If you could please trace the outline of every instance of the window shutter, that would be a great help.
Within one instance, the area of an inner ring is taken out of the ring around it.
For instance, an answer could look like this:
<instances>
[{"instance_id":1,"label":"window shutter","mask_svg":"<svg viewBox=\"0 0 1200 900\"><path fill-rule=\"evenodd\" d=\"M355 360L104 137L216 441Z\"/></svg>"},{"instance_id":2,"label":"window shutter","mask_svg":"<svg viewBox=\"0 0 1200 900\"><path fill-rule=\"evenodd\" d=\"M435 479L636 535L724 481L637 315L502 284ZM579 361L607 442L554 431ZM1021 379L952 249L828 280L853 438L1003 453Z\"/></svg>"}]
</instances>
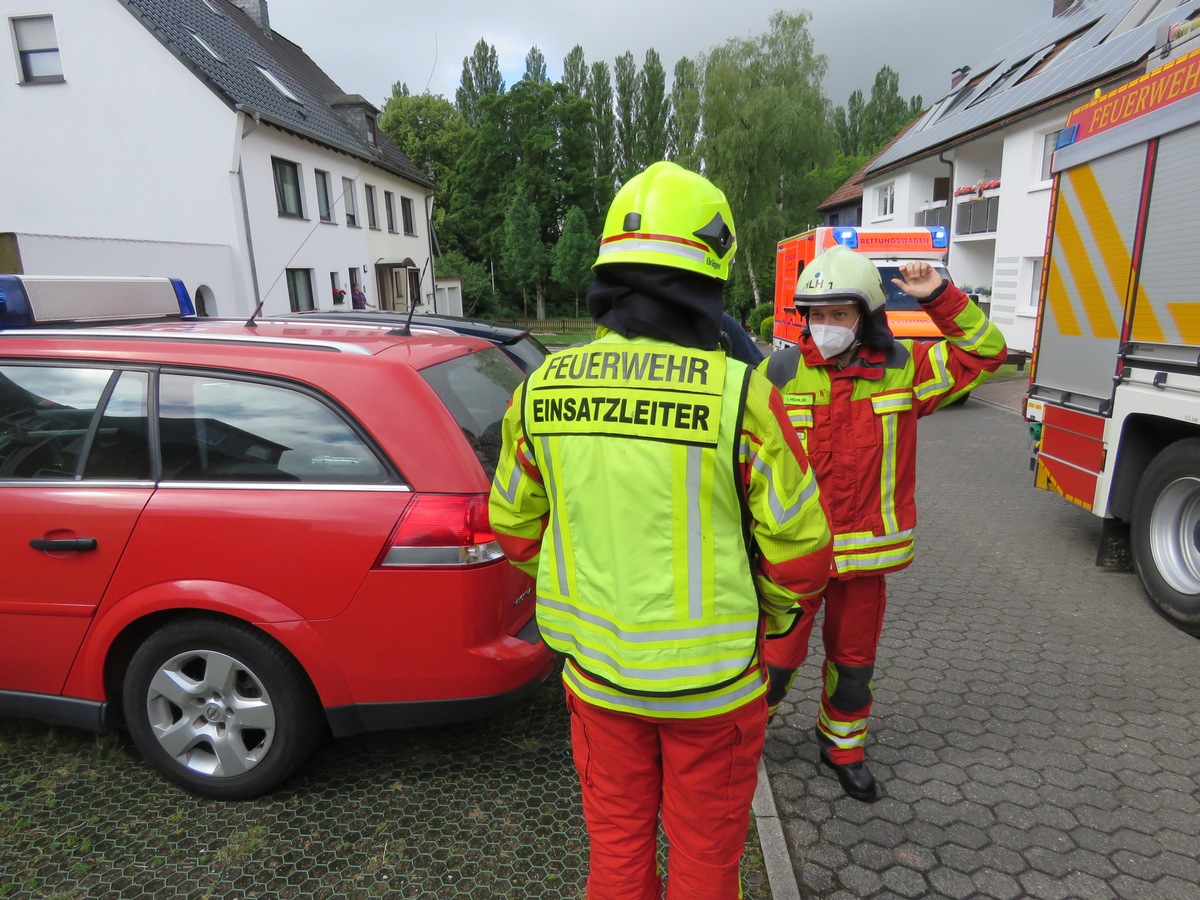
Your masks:
<instances>
[{"instance_id":1,"label":"window shutter","mask_svg":"<svg viewBox=\"0 0 1200 900\"><path fill-rule=\"evenodd\" d=\"M53 21L51 15L34 17L14 19L13 24L19 51L53 50L58 48Z\"/></svg>"}]
</instances>

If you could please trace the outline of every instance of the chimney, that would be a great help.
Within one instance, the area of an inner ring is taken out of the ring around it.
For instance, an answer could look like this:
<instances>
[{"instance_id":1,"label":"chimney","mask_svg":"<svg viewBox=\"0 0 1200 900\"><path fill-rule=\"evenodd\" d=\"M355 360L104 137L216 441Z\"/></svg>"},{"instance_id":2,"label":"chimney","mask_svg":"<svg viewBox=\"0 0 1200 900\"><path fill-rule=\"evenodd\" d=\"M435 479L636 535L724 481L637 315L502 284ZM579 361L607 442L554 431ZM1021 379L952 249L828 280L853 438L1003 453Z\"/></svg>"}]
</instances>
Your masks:
<instances>
[{"instance_id":1,"label":"chimney","mask_svg":"<svg viewBox=\"0 0 1200 900\"><path fill-rule=\"evenodd\" d=\"M951 91L955 90L959 85L968 75L971 67L967 64L952 71L951 76Z\"/></svg>"},{"instance_id":2,"label":"chimney","mask_svg":"<svg viewBox=\"0 0 1200 900\"><path fill-rule=\"evenodd\" d=\"M1079 0L1053 0L1053 8L1052 17L1057 18L1071 10Z\"/></svg>"},{"instance_id":3,"label":"chimney","mask_svg":"<svg viewBox=\"0 0 1200 900\"><path fill-rule=\"evenodd\" d=\"M271 34L268 10L268 0L229 0L232 4L241 10L267 34Z\"/></svg>"}]
</instances>

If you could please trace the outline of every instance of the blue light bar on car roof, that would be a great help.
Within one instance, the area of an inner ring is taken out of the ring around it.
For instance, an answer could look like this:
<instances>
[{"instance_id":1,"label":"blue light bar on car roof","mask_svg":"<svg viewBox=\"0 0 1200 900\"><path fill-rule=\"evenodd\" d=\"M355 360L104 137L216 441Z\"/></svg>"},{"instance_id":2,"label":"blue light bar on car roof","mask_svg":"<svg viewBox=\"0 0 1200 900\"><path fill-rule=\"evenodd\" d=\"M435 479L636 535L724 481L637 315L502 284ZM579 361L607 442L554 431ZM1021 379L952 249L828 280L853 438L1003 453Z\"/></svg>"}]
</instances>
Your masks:
<instances>
[{"instance_id":1,"label":"blue light bar on car roof","mask_svg":"<svg viewBox=\"0 0 1200 900\"><path fill-rule=\"evenodd\" d=\"M50 325L56 326L187 318L195 317L195 309L187 289L179 279L160 277L88 277L0 275L0 329L23 328Z\"/></svg>"},{"instance_id":2,"label":"blue light bar on car roof","mask_svg":"<svg viewBox=\"0 0 1200 900\"><path fill-rule=\"evenodd\" d=\"M926 226L931 233L932 241L932 247L935 249L947 249L949 242L947 229L942 226Z\"/></svg>"}]
</instances>

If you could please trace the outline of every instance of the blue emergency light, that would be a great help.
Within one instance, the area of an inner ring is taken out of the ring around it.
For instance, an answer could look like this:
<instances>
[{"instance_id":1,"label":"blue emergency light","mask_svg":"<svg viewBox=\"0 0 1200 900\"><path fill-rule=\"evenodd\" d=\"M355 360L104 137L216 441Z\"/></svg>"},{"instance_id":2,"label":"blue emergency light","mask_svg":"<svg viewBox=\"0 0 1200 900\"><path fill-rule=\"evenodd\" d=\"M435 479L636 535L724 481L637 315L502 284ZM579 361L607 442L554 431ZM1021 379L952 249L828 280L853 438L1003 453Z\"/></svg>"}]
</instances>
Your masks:
<instances>
[{"instance_id":1,"label":"blue emergency light","mask_svg":"<svg viewBox=\"0 0 1200 900\"><path fill-rule=\"evenodd\" d=\"M933 249L947 249L949 242L947 229L943 226L926 226L931 233L932 245Z\"/></svg>"},{"instance_id":2,"label":"blue emergency light","mask_svg":"<svg viewBox=\"0 0 1200 900\"><path fill-rule=\"evenodd\" d=\"M837 228L834 232L834 238L837 243L850 249L858 249L858 233L856 229L852 228Z\"/></svg>"}]
</instances>

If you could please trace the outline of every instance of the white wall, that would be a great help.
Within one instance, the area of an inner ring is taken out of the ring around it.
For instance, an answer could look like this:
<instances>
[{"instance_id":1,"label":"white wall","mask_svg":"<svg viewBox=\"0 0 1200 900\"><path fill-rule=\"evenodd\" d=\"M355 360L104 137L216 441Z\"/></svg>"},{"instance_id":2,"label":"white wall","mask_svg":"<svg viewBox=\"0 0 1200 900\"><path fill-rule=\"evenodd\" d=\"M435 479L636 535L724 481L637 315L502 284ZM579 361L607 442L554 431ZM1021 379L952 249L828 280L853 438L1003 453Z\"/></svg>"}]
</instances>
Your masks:
<instances>
[{"instance_id":1,"label":"white wall","mask_svg":"<svg viewBox=\"0 0 1200 900\"><path fill-rule=\"evenodd\" d=\"M235 114L193 76L119 3L106 0L4 0L0 61L14 70L0 73L0 104L5 122L20 122L0 143L6 231L175 242L228 243L232 232L227 170L234 138ZM65 82L20 85L8 18L28 14L53 14Z\"/></svg>"},{"instance_id":2,"label":"white wall","mask_svg":"<svg viewBox=\"0 0 1200 900\"><path fill-rule=\"evenodd\" d=\"M1036 325L1038 284L1045 247L1051 195L1051 182L1040 180L1044 135L1062 127L1073 105L1064 105L1011 128L1006 132L1001 180L1003 189L995 248L995 261L991 317L1004 333L1011 349L1027 352L1032 350Z\"/></svg>"},{"instance_id":3,"label":"white wall","mask_svg":"<svg viewBox=\"0 0 1200 900\"><path fill-rule=\"evenodd\" d=\"M235 143L237 115L192 75L118 3L89 0L5 0L0 21L0 70L0 103L6 123L19 123L0 144L0 189L3 193L3 228L16 232L26 273L96 275L159 274L182 278L190 291L207 284L222 312L234 306L240 283L230 245L236 236L228 166ZM64 77L63 83L20 84L9 17L52 14Z\"/></svg>"}]
</instances>

